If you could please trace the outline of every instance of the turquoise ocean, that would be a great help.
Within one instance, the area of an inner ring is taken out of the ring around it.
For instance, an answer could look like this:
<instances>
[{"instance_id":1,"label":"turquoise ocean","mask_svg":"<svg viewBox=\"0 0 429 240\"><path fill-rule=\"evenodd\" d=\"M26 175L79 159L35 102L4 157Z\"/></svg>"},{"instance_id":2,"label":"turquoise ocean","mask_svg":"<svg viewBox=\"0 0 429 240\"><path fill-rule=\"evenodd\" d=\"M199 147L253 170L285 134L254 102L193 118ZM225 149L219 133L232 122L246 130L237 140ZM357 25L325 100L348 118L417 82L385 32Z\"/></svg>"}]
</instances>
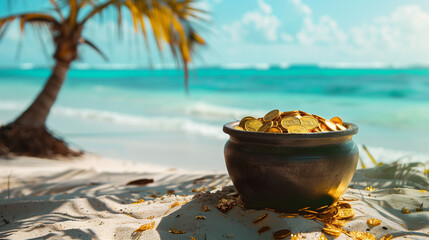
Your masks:
<instances>
[{"instance_id":1,"label":"turquoise ocean","mask_svg":"<svg viewBox=\"0 0 429 240\"><path fill-rule=\"evenodd\" d=\"M429 155L429 69L420 68L398 69L347 69L297 65L284 68L276 67L243 69L209 68L192 70L190 76L190 95L185 94L182 70L142 70L72 69L48 120L48 127L68 141L71 145L106 157L145 162L179 168L210 170L224 170L223 146L228 138L222 131L223 124L249 115L262 117L267 111L277 108L283 111L292 110L301 110L329 118L339 115L345 122L353 122L359 126L359 132L354 138L358 143L373 147ZM4 124L11 121L28 106L40 90L50 73L50 69L1 69L0 74L0 123Z\"/></svg>"}]
</instances>

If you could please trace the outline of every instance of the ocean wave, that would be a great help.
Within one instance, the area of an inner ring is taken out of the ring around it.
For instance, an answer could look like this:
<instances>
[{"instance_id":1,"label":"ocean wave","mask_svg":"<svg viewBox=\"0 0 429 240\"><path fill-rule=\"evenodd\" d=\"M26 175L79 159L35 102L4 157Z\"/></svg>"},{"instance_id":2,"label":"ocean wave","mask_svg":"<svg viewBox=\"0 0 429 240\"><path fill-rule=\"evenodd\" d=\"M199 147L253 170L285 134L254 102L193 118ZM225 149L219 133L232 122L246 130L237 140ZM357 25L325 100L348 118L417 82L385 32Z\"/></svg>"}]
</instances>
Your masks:
<instances>
[{"instance_id":1,"label":"ocean wave","mask_svg":"<svg viewBox=\"0 0 429 240\"><path fill-rule=\"evenodd\" d=\"M53 110L53 114L59 114L59 115L87 120L93 120L112 123L129 126L136 126L149 129L153 129L169 131L179 131L187 133L220 139L226 139L226 135L222 131L220 126L200 122L190 119L182 117L149 117L145 116L128 114L110 111L104 111L92 109L81 109L62 107L55 107Z\"/></svg>"},{"instance_id":2,"label":"ocean wave","mask_svg":"<svg viewBox=\"0 0 429 240\"><path fill-rule=\"evenodd\" d=\"M318 68L339 69L405 69L424 68L428 68L429 64L411 64L397 63L375 62L343 62L327 63L323 63L323 62L317 64Z\"/></svg>"},{"instance_id":3,"label":"ocean wave","mask_svg":"<svg viewBox=\"0 0 429 240\"><path fill-rule=\"evenodd\" d=\"M111 123L128 126L136 126L148 129L153 129L169 131L177 131L219 139L227 139L226 135L222 131L222 126L202 122L183 117L150 117L139 115L128 114L111 111L107 111L84 108L74 108L59 106L54 106L51 114L73 118L77 118L85 120L92 120ZM26 105L24 102L4 100L0 100L0 110L4 110L9 111L13 110L22 111Z\"/></svg>"},{"instance_id":4,"label":"ocean wave","mask_svg":"<svg viewBox=\"0 0 429 240\"><path fill-rule=\"evenodd\" d=\"M271 65L267 63L258 63L254 64L242 63L230 63L226 64L220 65L220 69L233 70L248 69L265 70L269 70L271 67ZM277 66L276 64L275 66Z\"/></svg>"},{"instance_id":5,"label":"ocean wave","mask_svg":"<svg viewBox=\"0 0 429 240\"><path fill-rule=\"evenodd\" d=\"M223 119L239 120L245 116L251 115L256 116L261 116L265 114L265 111L261 110L255 110L236 108L227 107L218 105L211 104L204 102L198 102L187 106L184 110L185 114L199 117L224 120Z\"/></svg>"},{"instance_id":6,"label":"ocean wave","mask_svg":"<svg viewBox=\"0 0 429 240\"><path fill-rule=\"evenodd\" d=\"M22 102L15 101L1 100L0 100L0 110L4 110L8 111L15 110L20 110L24 108L25 106L26 105Z\"/></svg>"},{"instance_id":7,"label":"ocean wave","mask_svg":"<svg viewBox=\"0 0 429 240\"><path fill-rule=\"evenodd\" d=\"M329 69L406 69L425 68L429 68L429 63L414 64L398 63L376 62L323 62L311 64L305 64L287 63L283 62L283 63L274 64L262 63L255 64L245 63L231 63L225 64L218 66L218 68L228 70L256 69L257 70L268 70L277 68L284 69L302 68ZM216 67L217 66L211 66Z\"/></svg>"},{"instance_id":8,"label":"ocean wave","mask_svg":"<svg viewBox=\"0 0 429 240\"><path fill-rule=\"evenodd\" d=\"M35 64L31 63L23 63L19 65L19 68L22 70L31 70L36 68Z\"/></svg>"}]
</instances>

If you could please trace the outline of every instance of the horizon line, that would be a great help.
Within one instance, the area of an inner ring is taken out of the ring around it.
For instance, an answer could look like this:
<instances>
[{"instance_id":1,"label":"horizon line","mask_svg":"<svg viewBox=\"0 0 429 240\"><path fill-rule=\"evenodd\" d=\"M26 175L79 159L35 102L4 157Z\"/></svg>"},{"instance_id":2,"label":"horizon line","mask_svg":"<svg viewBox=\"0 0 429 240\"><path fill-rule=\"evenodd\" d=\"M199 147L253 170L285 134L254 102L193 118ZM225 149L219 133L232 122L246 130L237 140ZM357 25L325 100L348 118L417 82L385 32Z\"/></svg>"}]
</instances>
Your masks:
<instances>
[{"instance_id":1,"label":"horizon line","mask_svg":"<svg viewBox=\"0 0 429 240\"><path fill-rule=\"evenodd\" d=\"M215 69L228 70L262 70L285 69L283 70L292 69L353 69L357 70L374 69L405 69L429 69L429 63L402 64L396 63L384 63L380 62L364 63L356 63L340 62L338 63L277 63L273 64L265 63L252 64L244 63L217 64L207 65L192 66L188 69L193 70ZM78 63L73 63L70 68L72 70L156 70L182 70L179 65L169 64L159 64L149 67L147 65L131 64L124 64L120 63L112 64L100 64ZM23 63L15 66L0 66L0 70L37 70L50 69L52 66L44 65L37 65L33 63Z\"/></svg>"}]
</instances>

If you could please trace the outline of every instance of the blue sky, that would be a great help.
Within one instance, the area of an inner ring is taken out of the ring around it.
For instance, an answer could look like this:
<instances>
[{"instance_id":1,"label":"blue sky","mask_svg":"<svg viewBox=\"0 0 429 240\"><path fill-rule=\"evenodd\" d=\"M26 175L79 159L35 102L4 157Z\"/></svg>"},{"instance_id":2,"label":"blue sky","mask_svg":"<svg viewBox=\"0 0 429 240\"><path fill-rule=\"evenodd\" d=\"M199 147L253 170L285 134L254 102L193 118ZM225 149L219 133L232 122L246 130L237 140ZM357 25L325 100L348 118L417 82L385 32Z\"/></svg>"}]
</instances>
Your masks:
<instances>
[{"instance_id":1,"label":"blue sky","mask_svg":"<svg viewBox=\"0 0 429 240\"><path fill-rule=\"evenodd\" d=\"M363 0L357 1L321 0L201 0L197 6L210 11L209 22L201 33L208 43L207 47L202 49L194 59L193 66L227 65L237 67L256 64L262 67L268 64L277 64L286 65L295 63L308 64L319 63L327 65L333 64L354 65L392 65L429 64L429 1L413 0ZM153 66L168 67L173 65L167 52L161 56L155 50L155 45L151 42L152 50L149 54L144 47L142 37L134 35L128 20L123 29L125 34L122 40L110 32L115 31L115 19L106 19L102 21L94 21L84 30L84 35L96 43L108 56L110 60L106 63L89 48L84 47L80 49L81 57L76 66L140 66L147 67L151 62ZM18 24L14 24L0 42L0 67L7 67L25 64L51 65L50 55L53 51L52 47L48 47L49 57L44 57L40 42L47 42L49 46L49 37L45 35L39 39L34 30L26 31L25 36L20 36ZM39 6L34 6L35 1L21 0L24 4L18 4L13 7L12 12L24 12L28 10L45 9L49 5L48 1L38 0ZM16 50L20 40L23 46L20 58L16 60ZM0 9L0 16L5 16L11 13L4 4Z\"/></svg>"}]
</instances>

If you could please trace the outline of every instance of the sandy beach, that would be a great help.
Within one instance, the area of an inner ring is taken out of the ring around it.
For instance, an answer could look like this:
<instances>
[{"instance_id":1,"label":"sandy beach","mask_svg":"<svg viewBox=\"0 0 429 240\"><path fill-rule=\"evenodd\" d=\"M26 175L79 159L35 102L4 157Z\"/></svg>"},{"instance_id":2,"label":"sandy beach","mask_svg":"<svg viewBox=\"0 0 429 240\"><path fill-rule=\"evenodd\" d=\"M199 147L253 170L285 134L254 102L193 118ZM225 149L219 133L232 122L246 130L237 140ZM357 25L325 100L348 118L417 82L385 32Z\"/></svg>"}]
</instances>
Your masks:
<instances>
[{"instance_id":1,"label":"sandy beach","mask_svg":"<svg viewBox=\"0 0 429 240\"><path fill-rule=\"evenodd\" d=\"M237 205L224 214L216 208L220 201L236 194L227 173L174 169L148 164L102 158L94 155L86 155L80 159L70 160L49 160L33 158L18 158L11 160L1 160L0 187L0 239L273 239L273 233L279 230L286 229L303 239L318 239L322 234L323 224L319 221L306 219L301 216L293 218L282 218L276 213L266 210L246 210ZM378 239L384 236L392 235L396 239L427 239L429 235L429 182L427 171L429 164L399 162L375 168L358 169L347 191L343 196L343 200L348 201L356 212L355 216L347 221L343 229L349 232L355 231L371 233ZM366 223L371 217L383 221L379 226L371 227ZM267 213L266 218L255 224L253 220ZM258 230L268 225L269 231L258 234ZM337 239L353 239L348 235L343 233ZM145 223L154 228L143 231ZM406 208L412 213L404 214L400 212ZM369 185L373 187L372 191L366 190ZM335 237L324 234L329 240Z\"/></svg>"}]
</instances>

